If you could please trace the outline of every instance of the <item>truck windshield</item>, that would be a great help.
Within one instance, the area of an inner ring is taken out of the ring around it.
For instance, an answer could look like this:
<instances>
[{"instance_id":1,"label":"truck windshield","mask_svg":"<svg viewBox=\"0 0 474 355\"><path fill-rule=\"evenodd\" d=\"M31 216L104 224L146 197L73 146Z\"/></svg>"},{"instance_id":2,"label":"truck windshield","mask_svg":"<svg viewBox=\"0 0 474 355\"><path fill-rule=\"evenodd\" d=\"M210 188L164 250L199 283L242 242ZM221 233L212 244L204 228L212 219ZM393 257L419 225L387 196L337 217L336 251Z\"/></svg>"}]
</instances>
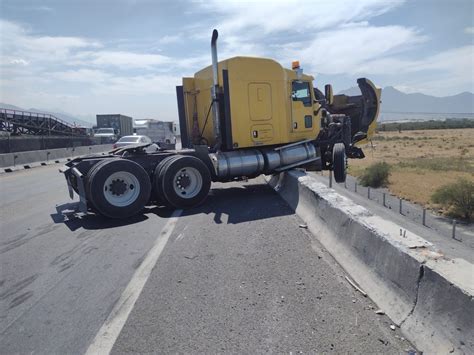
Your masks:
<instances>
[{"instance_id":1,"label":"truck windshield","mask_svg":"<svg viewBox=\"0 0 474 355\"><path fill-rule=\"evenodd\" d=\"M98 129L96 132L96 134L99 134L110 133L114 134L114 129L112 128L101 128L103 129Z\"/></svg>"}]
</instances>

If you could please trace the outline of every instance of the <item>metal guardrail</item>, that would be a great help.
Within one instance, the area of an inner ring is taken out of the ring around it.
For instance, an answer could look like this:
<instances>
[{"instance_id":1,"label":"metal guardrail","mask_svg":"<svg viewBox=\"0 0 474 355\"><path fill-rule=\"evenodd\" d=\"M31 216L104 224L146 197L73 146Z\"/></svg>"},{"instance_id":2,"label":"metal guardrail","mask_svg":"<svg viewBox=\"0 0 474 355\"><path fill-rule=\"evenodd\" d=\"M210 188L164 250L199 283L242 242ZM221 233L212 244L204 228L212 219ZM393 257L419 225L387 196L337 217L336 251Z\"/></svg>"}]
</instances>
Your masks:
<instances>
[{"instance_id":1,"label":"metal guardrail","mask_svg":"<svg viewBox=\"0 0 474 355\"><path fill-rule=\"evenodd\" d=\"M423 227L434 228L443 235L448 236L447 230L441 230L433 225L433 219L430 226L427 221L427 209L421 206L416 206L403 199L390 194L386 192L379 191L370 187L366 187L359 185L356 179L353 183L353 192L372 201L380 203L384 207L390 209L397 210L400 215L407 217L407 214L412 215L410 219L415 222L421 223ZM439 222L439 224L445 224L447 228L451 225L449 236L453 239L459 242L463 242L463 233L460 233L457 229L458 220L445 217L443 217L444 222ZM328 187L333 188L333 178L332 173L330 170L328 180ZM349 189L347 181L343 184L345 189ZM392 201L388 203L388 196Z\"/></svg>"}]
</instances>

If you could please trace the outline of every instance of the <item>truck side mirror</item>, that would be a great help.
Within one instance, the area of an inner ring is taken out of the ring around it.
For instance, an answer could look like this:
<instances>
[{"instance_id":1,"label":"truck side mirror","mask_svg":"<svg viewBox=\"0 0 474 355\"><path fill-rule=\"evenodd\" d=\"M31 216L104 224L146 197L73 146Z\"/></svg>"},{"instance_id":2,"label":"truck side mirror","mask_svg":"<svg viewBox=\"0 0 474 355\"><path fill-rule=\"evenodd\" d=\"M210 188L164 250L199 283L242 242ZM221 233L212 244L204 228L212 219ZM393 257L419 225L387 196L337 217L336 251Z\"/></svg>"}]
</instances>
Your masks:
<instances>
[{"instance_id":1,"label":"truck side mirror","mask_svg":"<svg viewBox=\"0 0 474 355\"><path fill-rule=\"evenodd\" d=\"M326 102L328 105L332 105L333 103L333 90L331 85L330 84L326 84L325 87L325 92Z\"/></svg>"}]
</instances>

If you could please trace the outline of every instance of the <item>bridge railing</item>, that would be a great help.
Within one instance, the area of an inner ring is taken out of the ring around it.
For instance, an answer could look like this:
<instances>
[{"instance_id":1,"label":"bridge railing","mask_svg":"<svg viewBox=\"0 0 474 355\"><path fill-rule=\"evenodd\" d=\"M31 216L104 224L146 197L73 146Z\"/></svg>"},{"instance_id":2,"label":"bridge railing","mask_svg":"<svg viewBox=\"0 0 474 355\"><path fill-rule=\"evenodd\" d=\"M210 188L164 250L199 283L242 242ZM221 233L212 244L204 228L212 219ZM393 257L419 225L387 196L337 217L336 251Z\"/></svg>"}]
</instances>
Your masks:
<instances>
[{"instance_id":1,"label":"bridge railing","mask_svg":"<svg viewBox=\"0 0 474 355\"><path fill-rule=\"evenodd\" d=\"M28 111L24 111L8 109L0 108L0 112L5 114L8 115L8 114L19 115L26 117L48 118L54 120L71 128L75 128L77 126L73 124L72 124L53 115L45 113L40 113Z\"/></svg>"},{"instance_id":2,"label":"bridge railing","mask_svg":"<svg viewBox=\"0 0 474 355\"><path fill-rule=\"evenodd\" d=\"M51 135L52 132L62 135L74 135L81 136L86 135L86 128L63 120L51 114L2 108L0 108L0 129L6 131L19 134L34 135L42 135L46 134Z\"/></svg>"}]
</instances>

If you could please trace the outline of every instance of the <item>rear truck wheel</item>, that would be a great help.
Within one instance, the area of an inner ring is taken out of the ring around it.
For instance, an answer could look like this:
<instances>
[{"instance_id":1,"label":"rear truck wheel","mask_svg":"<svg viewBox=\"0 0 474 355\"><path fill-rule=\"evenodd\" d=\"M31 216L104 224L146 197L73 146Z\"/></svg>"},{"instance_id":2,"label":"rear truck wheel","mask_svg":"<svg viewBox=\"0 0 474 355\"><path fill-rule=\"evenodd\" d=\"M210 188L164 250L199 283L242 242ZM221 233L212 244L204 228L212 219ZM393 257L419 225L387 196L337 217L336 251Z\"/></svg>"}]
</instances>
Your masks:
<instances>
[{"instance_id":1,"label":"rear truck wheel","mask_svg":"<svg viewBox=\"0 0 474 355\"><path fill-rule=\"evenodd\" d=\"M163 190L162 178L164 169L171 161L175 160L181 157L178 155L172 155L174 156L169 156L165 158L159 163L155 169L154 173L153 192L153 196L155 201L160 205L167 205L169 204L164 195Z\"/></svg>"},{"instance_id":2,"label":"rear truck wheel","mask_svg":"<svg viewBox=\"0 0 474 355\"><path fill-rule=\"evenodd\" d=\"M335 181L339 183L345 182L346 178L346 158L345 147L343 143L336 143L333 148L333 158L332 156L333 163L333 169Z\"/></svg>"},{"instance_id":3,"label":"rear truck wheel","mask_svg":"<svg viewBox=\"0 0 474 355\"><path fill-rule=\"evenodd\" d=\"M93 203L91 198L90 183L92 175L100 166L107 162L111 160L117 160L117 158L113 158L115 159L108 159L102 160L93 165L86 175L85 187L85 191L87 202L88 207L89 207L95 212L97 211Z\"/></svg>"},{"instance_id":4,"label":"rear truck wheel","mask_svg":"<svg viewBox=\"0 0 474 355\"><path fill-rule=\"evenodd\" d=\"M195 206L203 202L207 196L211 185L211 176L209 171L205 164L196 157L188 156L180 156L178 159L172 160L163 168L161 177L163 193L167 201L173 206L177 208L187 208Z\"/></svg>"},{"instance_id":5,"label":"rear truck wheel","mask_svg":"<svg viewBox=\"0 0 474 355\"><path fill-rule=\"evenodd\" d=\"M125 218L130 217L140 212L149 200L151 191L151 185L149 177L145 170L138 164L132 161L124 159L110 159L100 163L91 171L88 181L89 198L97 212L105 216L112 218Z\"/></svg>"}]
</instances>

